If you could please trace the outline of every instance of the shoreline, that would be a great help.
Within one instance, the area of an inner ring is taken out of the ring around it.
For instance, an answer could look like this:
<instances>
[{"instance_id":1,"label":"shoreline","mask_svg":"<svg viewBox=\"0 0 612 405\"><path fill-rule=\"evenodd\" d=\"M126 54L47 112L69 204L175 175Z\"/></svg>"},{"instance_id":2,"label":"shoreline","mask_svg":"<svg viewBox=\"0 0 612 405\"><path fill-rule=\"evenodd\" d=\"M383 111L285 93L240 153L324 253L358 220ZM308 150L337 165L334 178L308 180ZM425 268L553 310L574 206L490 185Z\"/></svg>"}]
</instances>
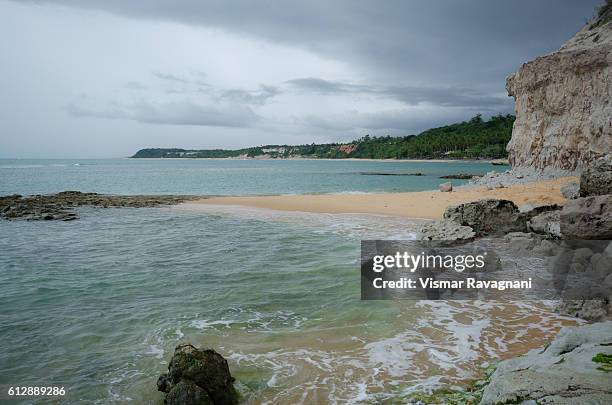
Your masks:
<instances>
[{"instance_id":1,"label":"shoreline","mask_svg":"<svg viewBox=\"0 0 612 405\"><path fill-rule=\"evenodd\" d=\"M154 158L150 157L146 158L122 157L121 159L148 160L163 160L167 161L172 160L215 160L246 161L346 161L385 162L390 162L395 163L399 162L420 163L425 163L429 162L434 163L489 163L494 166L491 162L497 159L385 159L363 158L239 158L235 157L217 158L186 158L182 157L178 158Z\"/></svg>"},{"instance_id":2,"label":"shoreline","mask_svg":"<svg viewBox=\"0 0 612 405\"><path fill-rule=\"evenodd\" d=\"M484 187L459 188L451 192L429 191L390 193L350 194L311 194L260 196L221 196L190 200L181 205L186 208L195 208L199 205L214 205L237 206L285 211L336 214L373 214L418 219L440 219L448 206L489 198L506 199L511 200L520 207L526 204L538 205L547 204L564 204L566 200L560 192L560 188L576 180L574 176L515 185L490 190Z\"/></svg>"}]
</instances>

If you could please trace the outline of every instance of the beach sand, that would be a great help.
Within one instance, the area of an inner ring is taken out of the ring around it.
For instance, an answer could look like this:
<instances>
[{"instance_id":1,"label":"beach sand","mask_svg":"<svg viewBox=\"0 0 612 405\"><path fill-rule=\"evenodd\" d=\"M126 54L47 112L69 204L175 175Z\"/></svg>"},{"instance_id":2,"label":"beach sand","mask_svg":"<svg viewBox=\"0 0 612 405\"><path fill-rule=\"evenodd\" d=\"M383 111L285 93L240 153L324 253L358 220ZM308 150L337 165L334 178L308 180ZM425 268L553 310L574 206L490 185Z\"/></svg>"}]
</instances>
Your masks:
<instances>
[{"instance_id":1,"label":"beach sand","mask_svg":"<svg viewBox=\"0 0 612 405\"><path fill-rule=\"evenodd\" d=\"M515 202L519 207L525 204L562 204L566 201L559 189L568 183L579 180L575 177L560 178L489 190L485 188L459 188L452 192L429 191L396 193L352 194L298 195L255 196L216 197L186 202L185 205L197 204L234 205L285 211L292 211L322 213L359 213L374 214L414 218L437 219L441 218L447 206L488 198L508 199Z\"/></svg>"}]
</instances>

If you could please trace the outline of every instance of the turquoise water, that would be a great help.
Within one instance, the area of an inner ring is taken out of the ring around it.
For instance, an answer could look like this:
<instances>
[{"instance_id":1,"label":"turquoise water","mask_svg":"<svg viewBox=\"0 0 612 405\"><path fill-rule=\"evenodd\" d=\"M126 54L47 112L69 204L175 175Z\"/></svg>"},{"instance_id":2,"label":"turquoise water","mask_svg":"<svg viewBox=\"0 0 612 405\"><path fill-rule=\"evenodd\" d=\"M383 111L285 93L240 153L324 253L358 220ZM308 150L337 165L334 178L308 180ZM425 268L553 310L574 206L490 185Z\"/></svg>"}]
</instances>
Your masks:
<instances>
[{"instance_id":1,"label":"turquoise water","mask_svg":"<svg viewBox=\"0 0 612 405\"><path fill-rule=\"evenodd\" d=\"M155 384L158 375L166 370L173 348L182 341L212 347L226 356L247 403L369 403L406 398L413 391L478 377L482 365L541 344L565 322L544 305L440 302L360 302L359 241L365 238L413 238L418 222L380 216L288 213L242 208L206 206L139 209L80 209L80 220L69 222L0 221L0 386L56 385L66 387L65 403L163 403ZM373 191L365 186L374 177L340 173L370 170L416 170L401 163L353 162L265 162L183 161L170 162L113 160L75 166L51 166L47 163L28 163L27 167L3 162L0 170L2 193L48 192L69 189L123 193L153 193L242 194L240 186L252 193L284 192L279 184L293 184L290 192ZM397 188L414 179L401 176L389 179ZM363 179L364 184L340 183L339 178ZM318 186L303 173L330 181ZM429 170L446 171L452 167L432 165ZM251 174L242 164L259 166ZM460 172L473 163L457 163ZM248 185L254 178L266 185ZM213 165L221 164L219 179Z\"/></svg>"},{"instance_id":2,"label":"turquoise water","mask_svg":"<svg viewBox=\"0 0 612 405\"><path fill-rule=\"evenodd\" d=\"M454 173L483 174L492 170L506 170L505 166L494 166L487 162L387 162L332 160L183 160L157 159L53 160L16 160L0 159L0 195L15 193L24 194L57 192L67 190L73 190L115 194L187 194L210 195L285 194L356 192L383 192L427 190L436 188L443 180L438 177ZM425 176L383 176L363 175L364 172L377 173L423 173ZM452 180L456 185L464 182L459 180Z\"/></svg>"}]
</instances>

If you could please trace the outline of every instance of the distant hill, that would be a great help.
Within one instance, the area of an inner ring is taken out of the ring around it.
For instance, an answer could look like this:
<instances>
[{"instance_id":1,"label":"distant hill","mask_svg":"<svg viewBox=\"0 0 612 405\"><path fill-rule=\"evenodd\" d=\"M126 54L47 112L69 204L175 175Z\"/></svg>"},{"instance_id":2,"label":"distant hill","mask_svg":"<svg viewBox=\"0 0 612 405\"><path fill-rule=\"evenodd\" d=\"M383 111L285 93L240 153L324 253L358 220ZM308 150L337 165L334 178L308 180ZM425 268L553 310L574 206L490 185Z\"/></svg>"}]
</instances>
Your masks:
<instances>
[{"instance_id":1,"label":"distant hill","mask_svg":"<svg viewBox=\"0 0 612 405\"><path fill-rule=\"evenodd\" d=\"M513 115L499 115L485 121L478 115L468 121L427 130L418 135L399 137L384 136L378 137L368 135L349 143L312 144L308 145L268 145L232 150L215 149L205 150L190 150L174 148L153 148L139 150L132 158L232 158L247 157L290 158L295 157L340 159L345 158L402 159L418 158L423 159L436 159L445 158L452 159L479 158L494 159L507 157L505 148L511 137L513 124L515 119Z\"/></svg>"}]
</instances>

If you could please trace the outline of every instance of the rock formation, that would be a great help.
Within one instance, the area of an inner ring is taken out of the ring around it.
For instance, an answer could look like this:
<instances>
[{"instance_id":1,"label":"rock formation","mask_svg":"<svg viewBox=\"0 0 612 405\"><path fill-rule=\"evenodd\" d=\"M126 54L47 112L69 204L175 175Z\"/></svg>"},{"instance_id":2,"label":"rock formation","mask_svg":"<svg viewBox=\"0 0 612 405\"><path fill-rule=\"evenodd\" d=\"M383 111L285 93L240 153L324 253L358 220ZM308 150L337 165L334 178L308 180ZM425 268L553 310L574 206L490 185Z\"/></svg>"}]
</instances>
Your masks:
<instances>
[{"instance_id":1,"label":"rock formation","mask_svg":"<svg viewBox=\"0 0 612 405\"><path fill-rule=\"evenodd\" d=\"M101 207L105 208L112 207L131 207L138 208L177 204L189 200L197 198L196 196L176 196L170 195L148 196L141 195L123 196L104 195L95 193L84 193L77 191L64 191L59 193L50 195L36 195L25 197L17 195L0 196L0 219L51 220L58 220L69 221L78 219L78 214L74 211L75 207L84 206Z\"/></svg>"},{"instance_id":2,"label":"rock formation","mask_svg":"<svg viewBox=\"0 0 612 405\"><path fill-rule=\"evenodd\" d=\"M612 194L612 160L610 155L608 157L597 160L587 167L580 176L579 193L580 197L593 196L597 196L601 195Z\"/></svg>"},{"instance_id":3,"label":"rock formation","mask_svg":"<svg viewBox=\"0 0 612 405\"><path fill-rule=\"evenodd\" d=\"M510 232L521 232L525 230L526 226L525 221L519 221L519 210L513 202L508 200L484 199L478 201L465 203L455 206L448 207L445 211L444 216L445 220L454 222L463 226L471 227L477 236L501 235Z\"/></svg>"},{"instance_id":4,"label":"rock formation","mask_svg":"<svg viewBox=\"0 0 612 405\"><path fill-rule=\"evenodd\" d=\"M233 386L234 379L231 375L227 361L222 356L212 349L200 350L190 344L183 344L176 347L174 354L168 367L168 373L160 376L157 383L158 390L167 393L164 404L171 405L237 405L239 396Z\"/></svg>"},{"instance_id":5,"label":"rock formation","mask_svg":"<svg viewBox=\"0 0 612 405\"><path fill-rule=\"evenodd\" d=\"M543 350L535 349L524 356L504 361L499 364L482 396L481 405L504 403L533 403L564 404L607 404L612 403L611 377L609 372L602 370L601 364L595 360L612 355L612 321L597 324L563 329L549 346Z\"/></svg>"},{"instance_id":6,"label":"rock formation","mask_svg":"<svg viewBox=\"0 0 612 405\"><path fill-rule=\"evenodd\" d=\"M571 170L580 169L591 160L612 153L612 75L612 6L609 0L594 20L589 23L559 50L526 63L514 74L508 77L506 85L509 95L515 98L516 119L513 129L512 138L507 147L510 163L515 167L528 166L539 169L553 168Z\"/></svg>"}]
</instances>

